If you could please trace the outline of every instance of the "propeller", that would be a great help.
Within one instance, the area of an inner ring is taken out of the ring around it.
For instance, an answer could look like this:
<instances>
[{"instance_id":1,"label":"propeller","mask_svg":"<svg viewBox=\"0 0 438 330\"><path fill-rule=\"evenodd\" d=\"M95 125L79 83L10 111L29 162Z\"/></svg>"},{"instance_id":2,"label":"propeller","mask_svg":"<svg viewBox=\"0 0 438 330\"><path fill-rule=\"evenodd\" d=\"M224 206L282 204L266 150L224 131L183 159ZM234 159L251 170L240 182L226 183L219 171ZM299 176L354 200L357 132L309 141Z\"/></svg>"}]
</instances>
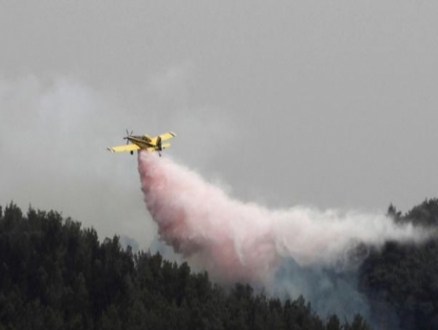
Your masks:
<instances>
[{"instance_id":1,"label":"propeller","mask_svg":"<svg viewBox=\"0 0 438 330\"><path fill-rule=\"evenodd\" d=\"M129 140L128 139L131 135L132 137L133 131L133 129L130 134L127 128L126 131L127 136L122 139L126 139L127 141L126 140L127 143L125 144L129 144Z\"/></svg>"}]
</instances>

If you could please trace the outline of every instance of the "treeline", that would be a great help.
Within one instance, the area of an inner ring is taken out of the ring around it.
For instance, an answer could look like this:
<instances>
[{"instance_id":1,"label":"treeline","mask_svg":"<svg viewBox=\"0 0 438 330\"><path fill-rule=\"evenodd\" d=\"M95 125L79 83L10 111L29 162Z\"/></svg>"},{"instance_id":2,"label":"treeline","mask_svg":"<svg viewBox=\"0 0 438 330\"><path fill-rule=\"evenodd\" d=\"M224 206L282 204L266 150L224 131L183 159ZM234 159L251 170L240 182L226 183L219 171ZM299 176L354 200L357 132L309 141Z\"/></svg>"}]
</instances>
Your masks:
<instances>
[{"instance_id":1,"label":"treeline","mask_svg":"<svg viewBox=\"0 0 438 330\"><path fill-rule=\"evenodd\" d=\"M420 244L403 244L395 242L387 242L381 250L373 250L360 267L360 276L361 290L367 297L372 307L372 316L377 322L390 329L395 328L404 330L423 329L438 329L438 237L437 233L438 225L438 199L425 200L425 201L408 212L404 215L392 205L388 208L388 215L401 224L411 223L416 226L421 226L430 231L432 238Z\"/></svg>"},{"instance_id":2,"label":"treeline","mask_svg":"<svg viewBox=\"0 0 438 330\"><path fill-rule=\"evenodd\" d=\"M133 253L131 248L122 249L118 237L106 239L100 244L95 229L81 229L80 223L67 219L63 219L59 213L38 211L30 208L25 216L16 205L11 203L3 211L0 206L0 329L188 329L325 329L329 330L348 329L369 329L362 317L358 316L350 323L333 315L323 321L313 313L310 305L301 297L296 300L282 302L278 299L270 299L262 294L255 294L249 285L237 284L229 291L211 283L207 273L193 274L186 263L179 265L162 259L160 255L141 252Z\"/></svg>"}]
</instances>

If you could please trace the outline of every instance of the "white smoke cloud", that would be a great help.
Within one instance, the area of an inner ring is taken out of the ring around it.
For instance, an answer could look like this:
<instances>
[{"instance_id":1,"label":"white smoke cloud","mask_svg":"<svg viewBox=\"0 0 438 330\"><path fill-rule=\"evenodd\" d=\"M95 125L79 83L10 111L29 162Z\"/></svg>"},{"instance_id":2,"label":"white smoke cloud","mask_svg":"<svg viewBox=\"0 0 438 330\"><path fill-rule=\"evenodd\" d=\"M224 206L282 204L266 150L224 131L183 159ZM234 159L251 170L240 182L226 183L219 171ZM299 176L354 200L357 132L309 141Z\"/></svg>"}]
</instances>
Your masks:
<instances>
[{"instance_id":1,"label":"white smoke cloud","mask_svg":"<svg viewBox=\"0 0 438 330\"><path fill-rule=\"evenodd\" d=\"M316 304L316 310L322 313L335 312L351 316L358 312L366 313L366 303L356 289L355 267L364 257L363 246L379 248L388 240L417 243L431 236L425 230L410 224L398 225L390 218L382 215L330 210L324 212L314 209L297 206L282 210L271 210L253 203L243 203L230 197L218 187L208 183L195 173L167 158L160 158L153 154L141 152L138 157L140 177L146 205L158 227L158 233L161 239L194 264L207 270L214 279L223 283L242 281L264 286L266 291L276 295L287 294L293 297L302 294Z\"/></svg>"}]
</instances>

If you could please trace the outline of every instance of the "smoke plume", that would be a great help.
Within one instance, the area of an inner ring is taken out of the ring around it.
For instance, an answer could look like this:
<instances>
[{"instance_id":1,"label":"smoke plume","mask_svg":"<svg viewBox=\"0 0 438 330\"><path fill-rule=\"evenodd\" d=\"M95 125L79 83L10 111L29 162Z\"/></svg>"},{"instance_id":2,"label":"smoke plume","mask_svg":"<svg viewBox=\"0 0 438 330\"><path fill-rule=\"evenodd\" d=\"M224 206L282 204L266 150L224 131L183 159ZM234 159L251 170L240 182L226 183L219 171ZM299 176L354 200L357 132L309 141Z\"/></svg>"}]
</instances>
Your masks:
<instances>
[{"instance_id":1,"label":"smoke plume","mask_svg":"<svg viewBox=\"0 0 438 330\"><path fill-rule=\"evenodd\" d=\"M380 247L386 240L394 240L402 242L416 242L426 238L426 232L409 224L401 226L394 223L392 219L382 215L330 210L323 212L309 208L297 206L282 210L271 210L253 203L243 203L230 197L220 188L205 181L197 174L167 158L160 158L154 153L140 152L138 157L142 191L146 205L154 220L158 225L158 233L161 239L178 253L208 271L213 278L224 283L231 283L235 281L244 281L272 287L282 283L281 288L295 295L300 294L312 298L318 288L325 292L333 304L341 296L338 291L346 287L350 297L357 293L350 287L355 286L351 281L337 282L337 288L333 288L325 269L339 269L352 264L356 257L361 255L360 247L369 246Z\"/></svg>"}]
</instances>

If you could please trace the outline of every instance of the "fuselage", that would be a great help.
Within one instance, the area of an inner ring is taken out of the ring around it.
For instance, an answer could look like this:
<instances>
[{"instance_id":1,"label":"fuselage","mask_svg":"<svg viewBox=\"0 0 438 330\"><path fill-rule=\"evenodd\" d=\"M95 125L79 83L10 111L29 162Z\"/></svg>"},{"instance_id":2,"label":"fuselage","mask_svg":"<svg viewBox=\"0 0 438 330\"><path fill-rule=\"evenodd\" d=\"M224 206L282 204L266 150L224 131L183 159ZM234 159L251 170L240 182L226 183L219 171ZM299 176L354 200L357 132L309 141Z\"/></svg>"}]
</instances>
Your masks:
<instances>
[{"instance_id":1,"label":"fuselage","mask_svg":"<svg viewBox=\"0 0 438 330\"><path fill-rule=\"evenodd\" d=\"M130 136L126 138L131 142L139 146L142 149L153 148L156 150L160 150L159 141L161 140L154 141L149 137L145 135L141 136Z\"/></svg>"}]
</instances>

